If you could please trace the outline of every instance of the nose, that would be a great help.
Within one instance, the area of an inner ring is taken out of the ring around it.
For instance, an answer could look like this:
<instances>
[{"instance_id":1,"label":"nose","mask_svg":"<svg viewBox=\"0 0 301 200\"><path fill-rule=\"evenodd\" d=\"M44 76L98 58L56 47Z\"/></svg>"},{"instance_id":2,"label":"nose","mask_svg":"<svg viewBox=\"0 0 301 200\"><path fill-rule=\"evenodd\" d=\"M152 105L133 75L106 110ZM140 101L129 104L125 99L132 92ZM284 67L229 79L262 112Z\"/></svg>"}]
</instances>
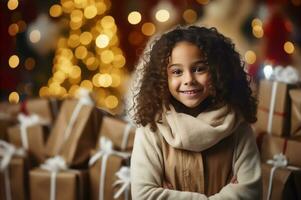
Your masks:
<instances>
[{"instance_id":1,"label":"nose","mask_svg":"<svg viewBox=\"0 0 301 200\"><path fill-rule=\"evenodd\" d=\"M195 83L195 78L193 74L189 72L190 73L186 73L183 77L184 86L185 85L191 85Z\"/></svg>"}]
</instances>

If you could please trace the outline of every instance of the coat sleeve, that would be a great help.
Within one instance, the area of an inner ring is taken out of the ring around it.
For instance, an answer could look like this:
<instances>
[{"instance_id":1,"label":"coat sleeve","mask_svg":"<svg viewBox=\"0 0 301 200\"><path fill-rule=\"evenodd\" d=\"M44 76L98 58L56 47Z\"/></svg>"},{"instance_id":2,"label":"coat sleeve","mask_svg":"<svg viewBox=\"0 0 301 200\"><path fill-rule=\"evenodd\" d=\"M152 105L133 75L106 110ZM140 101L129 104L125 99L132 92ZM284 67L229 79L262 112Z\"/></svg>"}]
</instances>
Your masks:
<instances>
[{"instance_id":1,"label":"coat sleeve","mask_svg":"<svg viewBox=\"0 0 301 200\"><path fill-rule=\"evenodd\" d=\"M262 199L262 188L261 171L260 158L259 154L252 129L248 124L239 128L237 145L236 148L236 157L234 167L234 171L236 174L238 183L234 184L231 183L222 188L220 192L214 195L209 197L210 200L224 200L237 199L245 200Z\"/></svg>"},{"instance_id":2,"label":"coat sleeve","mask_svg":"<svg viewBox=\"0 0 301 200\"><path fill-rule=\"evenodd\" d=\"M174 190L166 189L162 187L163 183L163 160L160 142L156 133L149 131L145 131L147 128L142 127L137 129L135 139L134 146L132 154L131 163L131 191L133 200L175 200L173 199L182 200L205 200L208 198L204 195L199 193L179 191Z\"/></svg>"}]
</instances>

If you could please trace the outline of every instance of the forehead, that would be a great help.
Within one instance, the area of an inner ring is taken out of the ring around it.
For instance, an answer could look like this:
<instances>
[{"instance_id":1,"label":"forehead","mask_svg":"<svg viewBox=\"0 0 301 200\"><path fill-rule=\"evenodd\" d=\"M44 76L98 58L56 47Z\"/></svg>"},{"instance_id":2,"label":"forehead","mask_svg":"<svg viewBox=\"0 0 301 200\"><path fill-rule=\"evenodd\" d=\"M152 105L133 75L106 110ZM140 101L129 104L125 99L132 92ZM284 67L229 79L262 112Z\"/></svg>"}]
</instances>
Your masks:
<instances>
[{"instance_id":1,"label":"forehead","mask_svg":"<svg viewBox=\"0 0 301 200\"><path fill-rule=\"evenodd\" d=\"M176 44L172 50L171 53L171 60L175 60L188 59L201 59L203 58L203 54L200 48L194 44L186 41L182 41L177 43Z\"/></svg>"}]
</instances>

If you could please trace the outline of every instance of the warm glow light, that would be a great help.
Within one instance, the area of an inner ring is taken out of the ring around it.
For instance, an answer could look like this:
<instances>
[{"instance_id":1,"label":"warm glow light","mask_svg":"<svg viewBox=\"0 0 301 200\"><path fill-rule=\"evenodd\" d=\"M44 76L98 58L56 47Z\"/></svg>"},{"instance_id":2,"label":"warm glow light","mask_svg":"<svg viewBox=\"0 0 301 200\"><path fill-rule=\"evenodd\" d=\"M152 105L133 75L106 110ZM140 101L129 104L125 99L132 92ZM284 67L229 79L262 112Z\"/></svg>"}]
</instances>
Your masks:
<instances>
[{"instance_id":1,"label":"warm glow light","mask_svg":"<svg viewBox=\"0 0 301 200\"><path fill-rule=\"evenodd\" d=\"M19 101L19 94L16 92L11 92L9 95L9 99L8 97L9 102L13 104L17 104Z\"/></svg>"},{"instance_id":2,"label":"warm glow light","mask_svg":"<svg viewBox=\"0 0 301 200\"><path fill-rule=\"evenodd\" d=\"M262 26L256 25L254 26L253 27L252 32L255 37L258 38L262 38L264 34L264 32L262 28Z\"/></svg>"},{"instance_id":3,"label":"warm glow light","mask_svg":"<svg viewBox=\"0 0 301 200\"><path fill-rule=\"evenodd\" d=\"M300 6L301 4L301 0L292 0L292 4L295 6Z\"/></svg>"},{"instance_id":4,"label":"warm glow light","mask_svg":"<svg viewBox=\"0 0 301 200\"><path fill-rule=\"evenodd\" d=\"M73 48L77 47L80 43L80 36L76 34L71 34L73 35L69 35L71 36L69 37L67 42L68 46L72 47Z\"/></svg>"},{"instance_id":5,"label":"warm glow light","mask_svg":"<svg viewBox=\"0 0 301 200\"><path fill-rule=\"evenodd\" d=\"M34 30L30 32L29 38L32 43L36 43L40 41L41 37L41 34L39 30Z\"/></svg>"},{"instance_id":6,"label":"warm glow light","mask_svg":"<svg viewBox=\"0 0 301 200\"><path fill-rule=\"evenodd\" d=\"M117 97L113 96L114 95L109 95L109 96L105 98L105 104L107 108L112 109L116 108L117 107L119 102L118 101Z\"/></svg>"},{"instance_id":7,"label":"warm glow light","mask_svg":"<svg viewBox=\"0 0 301 200\"><path fill-rule=\"evenodd\" d=\"M113 63L114 67L119 68L123 67L125 65L126 61L125 57L122 55L116 55L115 57L114 55L114 59Z\"/></svg>"},{"instance_id":8,"label":"warm glow light","mask_svg":"<svg viewBox=\"0 0 301 200\"><path fill-rule=\"evenodd\" d=\"M14 23L10 25L8 29L8 31L9 35L14 36L19 32L19 28L17 24L15 23Z\"/></svg>"},{"instance_id":9,"label":"warm glow light","mask_svg":"<svg viewBox=\"0 0 301 200\"><path fill-rule=\"evenodd\" d=\"M106 64L107 64L111 63L114 59L114 55L112 51L110 50L103 50L105 51L101 52L101 61Z\"/></svg>"},{"instance_id":10,"label":"warm glow light","mask_svg":"<svg viewBox=\"0 0 301 200\"><path fill-rule=\"evenodd\" d=\"M295 48L293 43L289 41L287 41L286 43L285 41L284 48L285 52L289 54L292 54L294 52Z\"/></svg>"},{"instance_id":11,"label":"warm glow light","mask_svg":"<svg viewBox=\"0 0 301 200\"><path fill-rule=\"evenodd\" d=\"M245 57L246 62L249 64L254 64L256 61L256 54L252 51L250 50L246 52L244 57Z\"/></svg>"},{"instance_id":12,"label":"warm glow light","mask_svg":"<svg viewBox=\"0 0 301 200\"><path fill-rule=\"evenodd\" d=\"M120 86L121 82L121 78L119 74L117 74L113 73L112 75L111 73L112 81L111 87L112 85L112 87L116 87Z\"/></svg>"},{"instance_id":13,"label":"warm glow light","mask_svg":"<svg viewBox=\"0 0 301 200\"><path fill-rule=\"evenodd\" d=\"M52 5L49 11L50 16L55 17L59 17L62 13L63 11L61 6L57 4L53 4L55 5Z\"/></svg>"},{"instance_id":14,"label":"warm glow light","mask_svg":"<svg viewBox=\"0 0 301 200\"><path fill-rule=\"evenodd\" d=\"M44 86L40 88L39 92L39 96L41 97L45 97L49 96L49 88L45 86Z\"/></svg>"},{"instance_id":15,"label":"warm glow light","mask_svg":"<svg viewBox=\"0 0 301 200\"><path fill-rule=\"evenodd\" d=\"M103 2L97 2L95 3L97 10L97 14L100 15L104 13L107 9L107 7L105 3Z\"/></svg>"},{"instance_id":16,"label":"warm glow light","mask_svg":"<svg viewBox=\"0 0 301 200\"><path fill-rule=\"evenodd\" d=\"M74 10L71 12L71 16L70 14L71 21L76 22L74 23L81 22L83 18L83 14L81 10Z\"/></svg>"},{"instance_id":17,"label":"warm glow light","mask_svg":"<svg viewBox=\"0 0 301 200\"><path fill-rule=\"evenodd\" d=\"M84 46L80 46L76 48L75 51L75 57L79 59L84 59L87 55L88 52L86 47Z\"/></svg>"},{"instance_id":18,"label":"warm glow light","mask_svg":"<svg viewBox=\"0 0 301 200\"><path fill-rule=\"evenodd\" d=\"M15 10L18 6L19 3L18 0L10 0L7 2L7 6L9 10Z\"/></svg>"},{"instance_id":19,"label":"warm glow light","mask_svg":"<svg viewBox=\"0 0 301 200\"><path fill-rule=\"evenodd\" d=\"M155 25L153 23L147 22L148 23L144 23L142 26L141 30L144 35L149 36L153 35L155 33L156 29Z\"/></svg>"},{"instance_id":20,"label":"warm glow light","mask_svg":"<svg viewBox=\"0 0 301 200\"><path fill-rule=\"evenodd\" d=\"M93 85L91 81L89 80L83 80L80 85L80 87L82 87L91 91L93 89Z\"/></svg>"},{"instance_id":21,"label":"warm glow light","mask_svg":"<svg viewBox=\"0 0 301 200\"><path fill-rule=\"evenodd\" d=\"M186 9L188 10L185 10L182 16L185 21L185 22L190 24L195 22L196 21L198 16L197 15L196 11L195 11L191 9Z\"/></svg>"},{"instance_id":22,"label":"warm glow light","mask_svg":"<svg viewBox=\"0 0 301 200\"><path fill-rule=\"evenodd\" d=\"M80 77L81 75L81 70L79 66L73 66L70 73L70 77L73 79L76 79Z\"/></svg>"},{"instance_id":23,"label":"warm glow light","mask_svg":"<svg viewBox=\"0 0 301 200\"><path fill-rule=\"evenodd\" d=\"M108 45L110 40L108 36L104 34L100 34L96 39L96 46L100 48L104 48Z\"/></svg>"},{"instance_id":24,"label":"warm glow light","mask_svg":"<svg viewBox=\"0 0 301 200\"><path fill-rule=\"evenodd\" d=\"M101 25L104 29L108 29L112 28L115 24L115 21L113 17L111 16L106 16L102 18L101 21Z\"/></svg>"},{"instance_id":25,"label":"warm glow light","mask_svg":"<svg viewBox=\"0 0 301 200\"><path fill-rule=\"evenodd\" d=\"M139 23L141 20L141 15L140 13L136 11L131 11L133 12L129 13L128 18L129 23L134 25Z\"/></svg>"},{"instance_id":26,"label":"warm glow light","mask_svg":"<svg viewBox=\"0 0 301 200\"><path fill-rule=\"evenodd\" d=\"M9 62L8 62L10 67L12 68L16 68L19 64L19 57L17 55L13 55L9 58Z\"/></svg>"},{"instance_id":27,"label":"warm glow light","mask_svg":"<svg viewBox=\"0 0 301 200\"><path fill-rule=\"evenodd\" d=\"M101 74L99 77L98 84L102 87L109 87L112 83L112 78L110 74Z\"/></svg>"},{"instance_id":28,"label":"warm glow light","mask_svg":"<svg viewBox=\"0 0 301 200\"><path fill-rule=\"evenodd\" d=\"M35 66L35 60L32 58L30 57L26 59L24 64L26 69L28 70L32 70Z\"/></svg>"},{"instance_id":29,"label":"warm glow light","mask_svg":"<svg viewBox=\"0 0 301 200\"><path fill-rule=\"evenodd\" d=\"M251 25L252 23L252 27L257 26L262 26L262 21L260 19L256 18L253 19Z\"/></svg>"},{"instance_id":30,"label":"warm glow light","mask_svg":"<svg viewBox=\"0 0 301 200\"><path fill-rule=\"evenodd\" d=\"M94 75L92 79L92 82L95 87L100 87L101 86L100 81L101 74L99 73L98 73Z\"/></svg>"},{"instance_id":31,"label":"warm glow light","mask_svg":"<svg viewBox=\"0 0 301 200\"><path fill-rule=\"evenodd\" d=\"M92 41L93 37L91 33L89 32L83 32L80 36L80 40L81 44L86 45L87 45Z\"/></svg>"},{"instance_id":32,"label":"warm glow light","mask_svg":"<svg viewBox=\"0 0 301 200\"><path fill-rule=\"evenodd\" d=\"M84 16L88 19L90 19L94 18L97 14L97 8L93 5L89 5L91 6L87 6L84 10Z\"/></svg>"},{"instance_id":33,"label":"warm glow light","mask_svg":"<svg viewBox=\"0 0 301 200\"><path fill-rule=\"evenodd\" d=\"M169 20L170 16L170 14L168 10L164 9L161 9L157 11L155 15L156 19L160 22L165 22Z\"/></svg>"}]
</instances>

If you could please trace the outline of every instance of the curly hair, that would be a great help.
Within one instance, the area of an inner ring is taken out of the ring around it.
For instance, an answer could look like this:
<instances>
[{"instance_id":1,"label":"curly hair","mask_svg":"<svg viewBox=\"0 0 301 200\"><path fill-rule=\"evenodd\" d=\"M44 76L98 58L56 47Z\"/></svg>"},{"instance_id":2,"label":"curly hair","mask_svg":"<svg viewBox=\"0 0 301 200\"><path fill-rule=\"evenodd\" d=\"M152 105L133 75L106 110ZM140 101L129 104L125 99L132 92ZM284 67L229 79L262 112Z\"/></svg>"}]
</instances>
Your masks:
<instances>
[{"instance_id":1,"label":"curly hair","mask_svg":"<svg viewBox=\"0 0 301 200\"><path fill-rule=\"evenodd\" d=\"M256 122L257 100L252 95L252 91L250 87L250 77L244 70L244 62L242 62L240 56L231 40L221 34L214 28L196 27L198 26L180 27L180 26L164 34L153 42L149 51L145 52L145 56L143 62L143 67L139 71L142 75L140 85L136 88L138 92L134 97L134 103L133 107L134 113L134 121L139 125L146 126L148 123L153 131L157 130L156 122L160 121L164 108L169 109L171 95L168 88L167 67L172 50L178 42L185 41L194 44L200 48L204 55L206 63L209 67L209 73L211 74L212 84L215 90L215 94L213 98L214 105L223 105L227 104L237 112L240 113L247 122L252 123Z\"/></svg>"}]
</instances>

